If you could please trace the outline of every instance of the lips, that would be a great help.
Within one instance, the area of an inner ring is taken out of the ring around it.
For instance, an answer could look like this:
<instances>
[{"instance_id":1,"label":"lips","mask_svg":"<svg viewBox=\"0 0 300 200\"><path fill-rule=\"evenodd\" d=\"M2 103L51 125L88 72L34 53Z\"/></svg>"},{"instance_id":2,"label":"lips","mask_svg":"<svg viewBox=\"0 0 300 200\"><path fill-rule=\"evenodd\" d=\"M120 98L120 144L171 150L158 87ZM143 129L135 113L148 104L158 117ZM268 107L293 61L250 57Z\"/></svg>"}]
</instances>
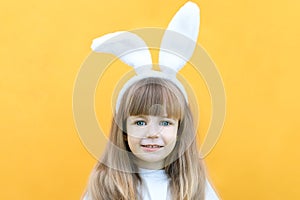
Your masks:
<instances>
[{"instance_id":1,"label":"lips","mask_svg":"<svg viewBox=\"0 0 300 200\"><path fill-rule=\"evenodd\" d=\"M163 147L163 146L155 144L148 144L144 145L140 145L143 147L152 148L159 148Z\"/></svg>"},{"instance_id":2,"label":"lips","mask_svg":"<svg viewBox=\"0 0 300 200\"><path fill-rule=\"evenodd\" d=\"M163 147L163 146L156 144L142 144L141 146L144 151L149 152L153 152L158 150Z\"/></svg>"}]
</instances>

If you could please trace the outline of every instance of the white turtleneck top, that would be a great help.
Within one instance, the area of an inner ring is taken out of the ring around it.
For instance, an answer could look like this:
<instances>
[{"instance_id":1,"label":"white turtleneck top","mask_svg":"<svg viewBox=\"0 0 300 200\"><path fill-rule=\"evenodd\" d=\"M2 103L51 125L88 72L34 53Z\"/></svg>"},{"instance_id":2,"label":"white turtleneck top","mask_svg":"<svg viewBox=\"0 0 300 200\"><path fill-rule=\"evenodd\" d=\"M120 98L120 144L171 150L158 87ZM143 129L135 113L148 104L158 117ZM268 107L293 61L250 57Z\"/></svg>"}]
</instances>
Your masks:
<instances>
[{"instance_id":1,"label":"white turtleneck top","mask_svg":"<svg viewBox=\"0 0 300 200\"><path fill-rule=\"evenodd\" d=\"M168 187L169 183L169 179L167 175L164 170L157 170L141 169L140 167L140 171L139 175L140 175L142 179L144 184L143 187L138 189L141 193L143 198L142 200L172 200L171 195L169 192ZM219 200L219 199L216 193L208 181L206 181L205 196L205 200Z\"/></svg>"}]
</instances>

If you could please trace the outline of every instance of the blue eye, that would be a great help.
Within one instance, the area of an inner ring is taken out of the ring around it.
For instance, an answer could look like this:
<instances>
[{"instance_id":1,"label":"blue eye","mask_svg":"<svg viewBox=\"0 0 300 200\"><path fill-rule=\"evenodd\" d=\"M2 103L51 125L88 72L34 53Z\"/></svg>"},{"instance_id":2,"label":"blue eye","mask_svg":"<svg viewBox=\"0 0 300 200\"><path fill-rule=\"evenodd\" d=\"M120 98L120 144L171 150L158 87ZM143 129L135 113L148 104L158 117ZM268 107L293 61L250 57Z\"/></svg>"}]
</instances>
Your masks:
<instances>
[{"instance_id":1,"label":"blue eye","mask_svg":"<svg viewBox=\"0 0 300 200\"><path fill-rule=\"evenodd\" d=\"M160 122L160 125L164 126L168 126L172 124L171 123L167 121L164 121Z\"/></svg>"},{"instance_id":2,"label":"blue eye","mask_svg":"<svg viewBox=\"0 0 300 200\"><path fill-rule=\"evenodd\" d=\"M134 123L139 126L145 126L146 124L146 122L141 120L137 121Z\"/></svg>"}]
</instances>

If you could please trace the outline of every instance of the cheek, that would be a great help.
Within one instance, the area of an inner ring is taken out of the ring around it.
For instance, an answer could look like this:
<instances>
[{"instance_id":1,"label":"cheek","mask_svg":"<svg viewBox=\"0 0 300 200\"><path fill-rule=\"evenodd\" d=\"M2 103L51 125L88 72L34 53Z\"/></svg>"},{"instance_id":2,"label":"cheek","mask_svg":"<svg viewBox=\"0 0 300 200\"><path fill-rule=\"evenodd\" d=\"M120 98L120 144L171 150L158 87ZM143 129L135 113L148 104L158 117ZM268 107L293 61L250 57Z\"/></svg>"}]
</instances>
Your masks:
<instances>
[{"instance_id":1,"label":"cheek","mask_svg":"<svg viewBox=\"0 0 300 200\"><path fill-rule=\"evenodd\" d=\"M162 134L164 139L166 143L171 143L176 141L177 137L177 128L171 128L173 129L164 130L166 131Z\"/></svg>"},{"instance_id":2,"label":"cheek","mask_svg":"<svg viewBox=\"0 0 300 200\"><path fill-rule=\"evenodd\" d=\"M134 152L135 149L138 144L139 146L139 139L138 139L135 137L129 136L129 134L127 138L128 142L128 145L130 149L130 150Z\"/></svg>"},{"instance_id":3,"label":"cheek","mask_svg":"<svg viewBox=\"0 0 300 200\"><path fill-rule=\"evenodd\" d=\"M145 134L147 130L146 129L141 127L137 127L127 126L127 135L132 137L133 138L142 138Z\"/></svg>"}]
</instances>

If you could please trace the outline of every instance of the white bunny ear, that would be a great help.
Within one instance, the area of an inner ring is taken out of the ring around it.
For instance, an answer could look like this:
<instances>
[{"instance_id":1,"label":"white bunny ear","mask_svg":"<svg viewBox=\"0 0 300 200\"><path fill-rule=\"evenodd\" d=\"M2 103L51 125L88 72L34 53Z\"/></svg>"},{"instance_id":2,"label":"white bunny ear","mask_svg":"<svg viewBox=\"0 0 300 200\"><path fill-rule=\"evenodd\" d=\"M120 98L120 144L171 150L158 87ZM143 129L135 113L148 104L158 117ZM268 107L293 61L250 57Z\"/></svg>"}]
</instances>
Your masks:
<instances>
[{"instance_id":1,"label":"white bunny ear","mask_svg":"<svg viewBox=\"0 0 300 200\"><path fill-rule=\"evenodd\" d=\"M198 36L200 23L200 9L194 2L188 2L184 5L180 9L172 19L163 37L160 49L159 56L159 64L162 72L170 74L171 73L176 76L176 74L186 63L191 57L194 51L194 50Z\"/></svg>"},{"instance_id":2,"label":"white bunny ear","mask_svg":"<svg viewBox=\"0 0 300 200\"><path fill-rule=\"evenodd\" d=\"M150 52L144 40L135 34L129 32L123 31L119 31L121 32L116 32L104 35L104 36L94 39L91 47L93 51L97 52L108 53L112 54L116 56L125 63L130 66L134 67L137 74L139 74L151 69L152 67L152 60Z\"/></svg>"}]
</instances>

